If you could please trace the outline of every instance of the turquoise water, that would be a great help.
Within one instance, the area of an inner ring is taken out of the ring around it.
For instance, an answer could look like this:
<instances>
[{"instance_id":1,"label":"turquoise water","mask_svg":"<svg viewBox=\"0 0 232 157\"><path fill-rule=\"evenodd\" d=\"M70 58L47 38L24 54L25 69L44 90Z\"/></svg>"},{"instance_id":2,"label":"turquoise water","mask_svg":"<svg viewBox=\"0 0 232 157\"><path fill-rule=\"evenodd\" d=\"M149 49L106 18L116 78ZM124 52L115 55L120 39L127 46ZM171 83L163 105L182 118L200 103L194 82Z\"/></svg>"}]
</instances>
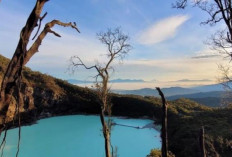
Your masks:
<instances>
[{"instance_id":1,"label":"turquoise water","mask_svg":"<svg viewBox=\"0 0 232 157\"><path fill-rule=\"evenodd\" d=\"M68 116L56 117L40 120L36 125L22 127L20 150L19 157L104 157L104 143L101 128L100 120L98 116L73 115L75 116ZM144 157L149 153L152 148L161 148L160 138L160 134L157 130L149 128L141 129L136 129L134 128L117 125L113 127L111 139L113 146L117 146L118 154L119 157ZM8 130L7 141L4 151L4 157L14 157L17 149L18 129ZM151 120L137 119L127 119L113 118L115 123L133 126L138 126L142 127L152 122Z\"/></svg>"}]
</instances>

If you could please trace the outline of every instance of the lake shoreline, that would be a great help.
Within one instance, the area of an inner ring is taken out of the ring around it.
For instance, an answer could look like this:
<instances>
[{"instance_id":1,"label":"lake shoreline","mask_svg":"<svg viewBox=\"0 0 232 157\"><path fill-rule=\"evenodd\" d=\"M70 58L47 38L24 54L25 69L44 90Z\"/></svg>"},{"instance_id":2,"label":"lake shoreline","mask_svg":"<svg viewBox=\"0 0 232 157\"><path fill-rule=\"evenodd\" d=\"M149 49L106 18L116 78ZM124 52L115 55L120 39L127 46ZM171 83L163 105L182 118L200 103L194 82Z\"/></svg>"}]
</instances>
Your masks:
<instances>
[{"instance_id":1,"label":"lake shoreline","mask_svg":"<svg viewBox=\"0 0 232 157\"><path fill-rule=\"evenodd\" d=\"M43 119L39 120L37 125L29 126L21 128L21 133L20 152L19 157L29 157L34 153L33 157L48 156L52 156L61 157L66 155L71 157L78 156L104 156L104 140L102 132L102 127L99 116L95 115L72 115L70 116L60 116ZM152 148L161 148L160 139L160 132L153 129L136 129L125 127L117 127L112 127L111 136L112 146L117 147L117 150L121 157L127 157L132 155L135 157L147 156ZM10 148L3 151L5 156L13 156L17 150L18 134L18 128L8 130L6 148ZM117 123L124 124L128 124L136 126L145 126L153 122L151 120L143 119L122 119L114 117L113 121Z\"/></svg>"},{"instance_id":2,"label":"lake shoreline","mask_svg":"<svg viewBox=\"0 0 232 157\"><path fill-rule=\"evenodd\" d=\"M38 124L38 121L45 119L57 117L70 116L80 115L87 116L99 116L99 114L95 114L83 113L79 112L81 113L64 114L56 114L52 115L52 114L48 112L43 114L38 117L36 118L38 119L31 119L31 121L26 121L28 122L22 121L21 123L21 127L26 126L31 126L35 124ZM153 122L153 123L148 124L145 128L154 129L158 131L160 131L161 126L153 119L147 116L120 116L114 115L111 117L121 119L142 119L140 120L145 119L154 121ZM10 122L9 124L10 128L9 126L8 130L18 128L18 124L16 123L15 122L13 126Z\"/></svg>"}]
</instances>

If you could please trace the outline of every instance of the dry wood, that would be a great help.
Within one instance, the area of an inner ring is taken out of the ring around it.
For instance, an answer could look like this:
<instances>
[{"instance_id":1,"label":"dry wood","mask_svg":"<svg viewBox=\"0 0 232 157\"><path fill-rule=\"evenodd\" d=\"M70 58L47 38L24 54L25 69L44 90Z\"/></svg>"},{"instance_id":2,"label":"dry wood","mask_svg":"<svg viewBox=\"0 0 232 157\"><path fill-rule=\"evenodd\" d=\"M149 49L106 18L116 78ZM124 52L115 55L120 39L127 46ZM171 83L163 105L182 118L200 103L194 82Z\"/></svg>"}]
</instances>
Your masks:
<instances>
[{"instance_id":1,"label":"dry wood","mask_svg":"<svg viewBox=\"0 0 232 157\"><path fill-rule=\"evenodd\" d=\"M168 157L168 142L167 127L167 109L168 105L166 101L165 97L163 93L159 87L156 87L157 90L160 96L161 96L163 106L162 104L162 108L163 113L162 118L162 126L161 130L162 146L161 151L162 153L162 157Z\"/></svg>"},{"instance_id":2,"label":"dry wood","mask_svg":"<svg viewBox=\"0 0 232 157\"><path fill-rule=\"evenodd\" d=\"M86 69L96 69L97 73L96 78L96 85L99 102L101 108L100 117L105 144L105 153L106 157L114 157L115 155L113 149L111 150L112 147L110 139L111 133L111 105L109 99L109 91L108 84L110 76L110 75L109 71L113 69L114 68L110 67L113 61L118 58L123 59L125 55L129 52L130 48L130 46L127 42L129 38L127 37L129 36L124 35L119 28L118 28L113 31L109 28L107 32L97 34L98 37L101 42L107 47L108 51L107 55L108 59L106 63L107 64L102 65L86 66L83 62L78 56L74 56L70 58L72 71L73 71L80 66L82 66ZM106 121L105 116L106 113L108 117L108 121ZM98 82L98 78L102 79L100 80L102 81Z\"/></svg>"},{"instance_id":3,"label":"dry wood","mask_svg":"<svg viewBox=\"0 0 232 157\"><path fill-rule=\"evenodd\" d=\"M202 128L200 130L200 136L199 141L200 143L201 157L206 157L205 143L205 135L204 126L202 126Z\"/></svg>"},{"instance_id":4,"label":"dry wood","mask_svg":"<svg viewBox=\"0 0 232 157\"><path fill-rule=\"evenodd\" d=\"M47 33L51 33L59 37L60 37L60 35L52 30L51 28L56 25L58 25L66 27L70 27L78 31L79 32L78 27L77 29L76 24L69 22L71 23L64 23L60 21L56 20L50 21L52 22L47 23L42 31L38 36L30 48L27 48L31 36L34 29L38 26L38 22L39 22L39 26L35 36L33 37L35 38L39 31L40 26L42 21L47 14L46 12L42 17L40 15L42 11L44 4L49 0L37 0L34 8L30 14L25 25L21 31L19 41L14 54L8 66L3 78L1 86L0 95L0 121L1 129L4 128L4 123L8 122L7 115L9 105L10 105L13 92L17 90L14 89L21 83L22 69L23 67L38 50L44 38L46 37ZM24 102L20 100L16 102ZM17 105L21 105L23 104L19 104Z\"/></svg>"}]
</instances>

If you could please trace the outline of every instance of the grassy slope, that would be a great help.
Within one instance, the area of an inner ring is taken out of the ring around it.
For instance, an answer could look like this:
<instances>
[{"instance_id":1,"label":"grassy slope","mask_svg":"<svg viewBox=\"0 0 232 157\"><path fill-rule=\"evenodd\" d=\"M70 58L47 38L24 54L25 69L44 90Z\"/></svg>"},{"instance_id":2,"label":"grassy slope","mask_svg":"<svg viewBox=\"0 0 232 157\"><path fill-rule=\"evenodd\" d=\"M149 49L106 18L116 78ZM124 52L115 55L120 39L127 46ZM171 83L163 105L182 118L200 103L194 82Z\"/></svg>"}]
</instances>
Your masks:
<instances>
[{"instance_id":1,"label":"grassy slope","mask_svg":"<svg viewBox=\"0 0 232 157\"><path fill-rule=\"evenodd\" d=\"M220 155L225 157L232 156L232 136L231 132L232 128L232 108L214 109L200 105L192 101L185 99L175 100L170 102L168 113L168 125L169 147L172 152L178 157L199 157L199 143L198 145L199 130L203 124L205 126L206 140L206 147L209 154L214 157L217 151ZM99 113L99 106L96 100L96 96L94 92L88 89L79 87L69 84L65 81L53 78L53 77L32 71L28 68L24 68L24 81L29 86L33 87L35 100L34 99L35 107L32 112L29 111L24 114L23 122L27 123L40 118L41 117L70 114L84 113L91 114L95 114ZM127 116L132 117L139 117L144 116L156 119L156 123L160 124L161 120L161 103L160 99L153 97L147 97L128 95L117 95L112 95L113 111L113 115ZM0 82L9 60L0 55ZM43 113L50 113L48 115Z\"/></svg>"}]
</instances>

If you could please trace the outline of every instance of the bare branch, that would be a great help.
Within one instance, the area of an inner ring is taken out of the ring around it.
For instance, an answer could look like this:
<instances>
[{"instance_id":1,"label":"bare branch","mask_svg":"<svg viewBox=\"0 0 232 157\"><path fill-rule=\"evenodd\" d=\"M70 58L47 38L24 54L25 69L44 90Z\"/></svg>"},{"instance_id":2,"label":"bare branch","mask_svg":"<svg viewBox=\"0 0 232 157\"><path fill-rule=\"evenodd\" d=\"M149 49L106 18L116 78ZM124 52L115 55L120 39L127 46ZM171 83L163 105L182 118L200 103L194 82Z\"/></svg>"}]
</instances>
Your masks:
<instances>
[{"instance_id":1,"label":"bare branch","mask_svg":"<svg viewBox=\"0 0 232 157\"><path fill-rule=\"evenodd\" d=\"M230 74L231 74L231 67L229 66L218 65L218 69L220 70L221 74L220 78L218 79L220 83L224 86L225 89L231 91L232 89L231 82L232 84L232 78Z\"/></svg>"},{"instance_id":2,"label":"bare branch","mask_svg":"<svg viewBox=\"0 0 232 157\"><path fill-rule=\"evenodd\" d=\"M34 39L37 35L40 29L42 20L46 17L47 13L47 11L41 18L40 16L39 25L37 31L32 39L33 41Z\"/></svg>"},{"instance_id":3,"label":"bare branch","mask_svg":"<svg viewBox=\"0 0 232 157\"><path fill-rule=\"evenodd\" d=\"M206 0L194 0L190 2L190 0L177 0L175 4L176 9L177 8L185 8L188 2L194 4L192 5L201 9L201 10L205 12L209 15L209 19L208 19L200 24L208 24L211 26L215 25L220 22L224 23L226 27L226 29L218 31L213 35L211 36L209 44L212 48L212 49L216 50L220 53L225 54L232 59L232 50L231 52L232 44L232 9L231 0L210 0L212 1Z\"/></svg>"},{"instance_id":4,"label":"bare branch","mask_svg":"<svg viewBox=\"0 0 232 157\"><path fill-rule=\"evenodd\" d=\"M53 34L58 37L61 37L61 35L60 35L54 31L51 30L47 31Z\"/></svg>"},{"instance_id":5,"label":"bare branch","mask_svg":"<svg viewBox=\"0 0 232 157\"><path fill-rule=\"evenodd\" d=\"M96 65L88 67L84 64L82 60L77 56L73 56L70 58L71 64L73 67L83 66L85 69L94 69L92 68L98 69ZM74 60L77 59L77 61Z\"/></svg>"},{"instance_id":6,"label":"bare branch","mask_svg":"<svg viewBox=\"0 0 232 157\"><path fill-rule=\"evenodd\" d=\"M62 37L59 34L51 30L51 28L55 26L55 25L59 25L65 27L70 27L74 29L80 33L79 29L77 27L74 23L68 22L70 23L64 23L58 20L54 20L46 24L43 30L37 38L30 48L27 52L25 56L25 59L23 64L24 66L37 51L38 53L38 49L42 42L45 37L46 37L47 33L51 33L58 37Z\"/></svg>"},{"instance_id":7,"label":"bare branch","mask_svg":"<svg viewBox=\"0 0 232 157\"><path fill-rule=\"evenodd\" d=\"M120 28L119 27L113 30L109 29L108 30L107 32L101 32L97 34L98 39L105 45L107 46L109 54L108 55L109 57L114 55L114 57L116 57L123 56L129 52L131 48L130 44L127 43L129 39L129 37L127 35L123 34Z\"/></svg>"},{"instance_id":8,"label":"bare branch","mask_svg":"<svg viewBox=\"0 0 232 157\"><path fill-rule=\"evenodd\" d=\"M172 6L173 8L184 9L187 5L187 0L179 0L177 1L175 2L177 3L173 3Z\"/></svg>"},{"instance_id":9,"label":"bare branch","mask_svg":"<svg viewBox=\"0 0 232 157\"><path fill-rule=\"evenodd\" d=\"M221 101L221 105L223 106L227 106L231 105L232 88L232 79L231 72L232 74L231 66L227 65L223 65L219 64L218 67L218 68L220 72L220 76L218 77L218 81L223 87L225 91L222 96Z\"/></svg>"},{"instance_id":10,"label":"bare branch","mask_svg":"<svg viewBox=\"0 0 232 157\"><path fill-rule=\"evenodd\" d=\"M127 54L130 50L131 46L127 43L129 39L129 37L121 32L120 28L116 28L115 30L108 29L107 32L101 32L97 34L98 39L106 46L108 51L106 55L108 59L107 63L105 65L101 66L100 64L88 67L82 61L78 56L74 56L70 59L72 70L76 70L72 68L77 68L81 66L82 66L86 69L91 69L95 68L97 72L96 78L96 82L95 86L97 90L97 94L99 99L99 103L101 108L100 116L102 127L103 134L105 141L105 151L106 157L110 157L115 156L112 154L114 150L109 148L113 148L110 141L111 129L111 118L110 120L111 113L111 109L112 105L109 101L109 94L110 90L108 86L109 79L110 75L109 71L114 69L110 66L114 60L118 58L124 58L125 54ZM105 119L105 115L106 113L109 117L107 121L107 123ZM98 82L98 77L100 77L102 82Z\"/></svg>"}]
</instances>

